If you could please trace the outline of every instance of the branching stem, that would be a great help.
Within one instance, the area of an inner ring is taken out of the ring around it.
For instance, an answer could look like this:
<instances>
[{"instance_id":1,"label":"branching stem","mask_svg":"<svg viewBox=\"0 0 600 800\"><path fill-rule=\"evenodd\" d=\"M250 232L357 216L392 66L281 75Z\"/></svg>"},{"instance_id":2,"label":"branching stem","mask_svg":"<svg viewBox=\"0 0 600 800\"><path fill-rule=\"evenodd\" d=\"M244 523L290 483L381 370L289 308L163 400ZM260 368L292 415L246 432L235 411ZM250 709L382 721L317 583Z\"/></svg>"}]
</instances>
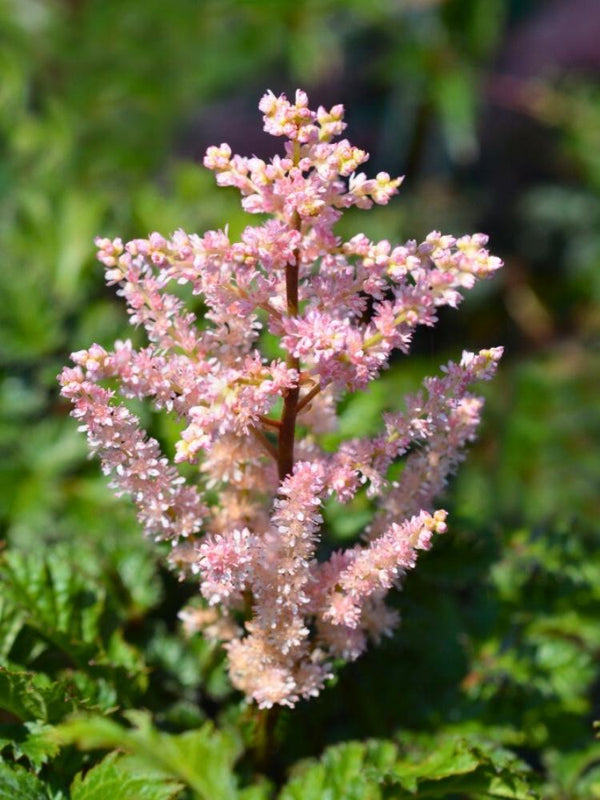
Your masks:
<instances>
[{"instance_id":1,"label":"branching stem","mask_svg":"<svg viewBox=\"0 0 600 800\"><path fill-rule=\"evenodd\" d=\"M250 432L257 440L266 452L277 461L278 459L278 451L275 447L267 438L264 433L255 427L251 427Z\"/></svg>"},{"instance_id":2,"label":"branching stem","mask_svg":"<svg viewBox=\"0 0 600 800\"><path fill-rule=\"evenodd\" d=\"M262 414L259 418L263 425L273 427L280 430L281 424L282 423L278 420L273 419L263 415Z\"/></svg>"},{"instance_id":3,"label":"branching stem","mask_svg":"<svg viewBox=\"0 0 600 800\"><path fill-rule=\"evenodd\" d=\"M299 414L311 401L322 389L321 384L317 383L299 402L297 406L297 414Z\"/></svg>"}]
</instances>

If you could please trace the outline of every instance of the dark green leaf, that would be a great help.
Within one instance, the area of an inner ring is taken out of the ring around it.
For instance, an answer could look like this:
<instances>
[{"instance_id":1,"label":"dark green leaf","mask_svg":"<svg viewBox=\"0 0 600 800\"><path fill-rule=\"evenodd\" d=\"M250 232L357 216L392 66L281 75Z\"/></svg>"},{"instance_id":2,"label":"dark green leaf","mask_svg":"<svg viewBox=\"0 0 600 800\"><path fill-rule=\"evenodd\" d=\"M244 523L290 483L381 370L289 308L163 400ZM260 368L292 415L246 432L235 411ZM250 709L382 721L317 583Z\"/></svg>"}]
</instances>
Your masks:
<instances>
[{"instance_id":1,"label":"dark green leaf","mask_svg":"<svg viewBox=\"0 0 600 800\"><path fill-rule=\"evenodd\" d=\"M55 794L53 798L47 791L42 783L37 777L18 765L5 763L0 763L0 800L61 800Z\"/></svg>"},{"instance_id":2,"label":"dark green leaf","mask_svg":"<svg viewBox=\"0 0 600 800\"><path fill-rule=\"evenodd\" d=\"M79 665L85 665L102 647L99 628L105 604L105 594L100 586L90 586L84 575L65 559L49 555L45 559L11 550L5 557L0 570L0 578L4 595L25 615L26 622L44 638L65 652Z\"/></svg>"},{"instance_id":3,"label":"dark green leaf","mask_svg":"<svg viewBox=\"0 0 600 800\"><path fill-rule=\"evenodd\" d=\"M10 671L0 666L0 708L9 712L22 721L33 721L56 722L77 707L76 700L78 694L71 683L64 681L53 681L45 675L40 673Z\"/></svg>"},{"instance_id":4,"label":"dark green leaf","mask_svg":"<svg viewBox=\"0 0 600 800\"><path fill-rule=\"evenodd\" d=\"M15 760L26 757L33 767L38 770L59 752L59 746L53 733L53 727L35 722L27 722L21 725L0 725L0 749L11 747Z\"/></svg>"}]
</instances>

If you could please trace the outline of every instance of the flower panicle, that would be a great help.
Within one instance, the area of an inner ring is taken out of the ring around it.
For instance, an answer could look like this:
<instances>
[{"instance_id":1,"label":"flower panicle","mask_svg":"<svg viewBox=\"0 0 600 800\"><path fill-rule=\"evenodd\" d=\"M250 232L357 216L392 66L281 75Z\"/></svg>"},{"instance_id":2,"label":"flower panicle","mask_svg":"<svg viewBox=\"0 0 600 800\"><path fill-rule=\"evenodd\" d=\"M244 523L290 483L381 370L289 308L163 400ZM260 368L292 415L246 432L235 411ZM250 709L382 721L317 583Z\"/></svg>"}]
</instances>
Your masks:
<instances>
[{"instance_id":1,"label":"flower panicle","mask_svg":"<svg viewBox=\"0 0 600 800\"><path fill-rule=\"evenodd\" d=\"M246 228L235 242L226 227L199 235L178 230L168 237L154 231L145 239L97 238L96 243L108 284L124 299L131 324L144 330L148 345L138 350L128 341L117 341L110 352L96 343L72 355L74 365L60 373L62 392L116 494L130 496L147 535L172 542L170 564L198 584L202 605L182 610L184 627L224 642L232 683L262 708L293 704L318 694L332 674L332 659L352 660L396 628L399 615L386 606L386 596L446 528L446 512L434 503L477 432L483 401L471 392L474 383L492 378L503 348L463 353L460 362L446 364L440 376L425 378L421 390L405 399L403 409L384 414L379 435L344 440L335 453L323 448L321 434L337 429L337 404L347 393L363 390L386 369L395 350L408 355L416 328L436 325L440 307L457 308L468 290L503 266L481 233L459 236L433 231L422 241L372 241L360 232L345 242L334 229L345 209L388 204L404 180L381 171L372 178L362 171L370 156L345 138L344 106L311 109L306 93L298 90L293 100L267 92L259 103L266 133L284 139L283 151L269 160L236 155L226 143L208 148L203 164L215 173L217 185L238 189L244 210L267 218ZM363 489L375 510L361 542L322 559L323 507L329 497L346 504ZM174 458L170 461L129 408L128 400L143 400L180 421ZM203 299L204 319L197 319L182 300L181 285ZM265 332L279 342L280 356L267 358L261 348ZM405 465L398 479L390 480L390 467L401 459Z\"/></svg>"}]
</instances>

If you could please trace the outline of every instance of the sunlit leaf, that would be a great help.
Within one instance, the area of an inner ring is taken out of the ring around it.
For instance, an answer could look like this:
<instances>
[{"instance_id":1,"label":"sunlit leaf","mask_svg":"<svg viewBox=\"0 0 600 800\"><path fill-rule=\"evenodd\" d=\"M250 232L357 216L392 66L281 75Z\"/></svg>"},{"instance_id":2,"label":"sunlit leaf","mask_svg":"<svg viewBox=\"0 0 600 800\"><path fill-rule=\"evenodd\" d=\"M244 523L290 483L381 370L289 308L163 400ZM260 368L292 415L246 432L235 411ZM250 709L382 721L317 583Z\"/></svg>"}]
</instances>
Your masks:
<instances>
[{"instance_id":1,"label":"sunlit leaf","mask_svg":"<svg viewBox=\"0 0 600 800\"><path fill-rule=\"evenodd\" d=\"M162 780L150 773L133 773L123 765L123 759L119 758L118 754L110 754L99 764L95 766L83 775L81 773L76 776L71 786L71 800L134 800L172 800L179 795L183 787L170 780Z\"/></svg>"}]
</instances>

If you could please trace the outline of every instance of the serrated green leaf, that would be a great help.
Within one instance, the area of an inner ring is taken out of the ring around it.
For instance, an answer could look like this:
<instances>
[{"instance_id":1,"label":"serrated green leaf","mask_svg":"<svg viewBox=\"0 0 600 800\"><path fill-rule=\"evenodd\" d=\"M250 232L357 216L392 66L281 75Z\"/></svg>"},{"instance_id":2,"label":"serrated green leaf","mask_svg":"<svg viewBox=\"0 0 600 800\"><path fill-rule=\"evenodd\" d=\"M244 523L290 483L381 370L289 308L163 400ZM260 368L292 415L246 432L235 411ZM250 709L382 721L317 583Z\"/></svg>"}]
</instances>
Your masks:
<instances>
[{"instance_id":1,"label":"serrated green leaf","mask_svg":"<svg viewBox=\"0 0 600 800\"><path fill-rule=\"evenodd\" d=\"M480 761L471 749L454 742L447 742L442 746L438 746L429 754L424 754L415 762L400 761L390 773L399 784L409 791L416 793L421 780L433 780L438 781L447 778L472 773L478 768Z\"/></svg>"},{"instance_id":2,"label":"serrated green leaf","mask_svg":"<svg viewBox=\"0 0 600 800\"><path fill-rule=\"evenodd\" d=\"M381 800L385 797L404 798L442 798L455 794L467 795L480 794L490 797L530 800L535 797L525 776L525 769L515 756L505 750L476 741L471 743L457 737L417 739L407 740L405 755L401 754L396 744L384 741L346 743L328 749L319 763L308 762L300 766L299 771L282 790L278 800Z\"/></svg>"},{"instance_id":3,"label":"serrated green leaf","mask_svg":"<svg viewBox=\"0 0 600 800\"><path fill-rule=\"evenodd\" d=\"M0 579L4 596L25 615L26 622L42 636L68 654L79 665L84 666L101 648L99 629L100 621L104 608L105 598L103 589L98 586L90 586L83 575L64 559L51 555L44 558L10 550L6 555L0 568Z\"/></svg>"},{"instance_id":4,"label":"serrated green leaf","mask_svg":"<svg viewBox=\"0 0 600 800\"><path fill-rule=\"evenodd\" d=\"M56 722L77 708L75 698L77 694L72 685L65 681L53 681L45 675L40 673L10 671L0 666L0 708L9 712L22 721L33 721Z\"/></svg>"},{"instance_id":5,"label":"serrated green leaf","mask_svg":"<svg viewBox=\"0 0 600 800\"><path fill-rule=\"evenodd\" d=\"M283 789L278 800L379 800L383 797L382 788L388 769L394 764L397 754L397 748L392 742L380 741L371 741L366 743L356 742L345 743L328 749L319 763L307 762L298 768L298 772Z\"/></svg>"},{"instance_id":6,"label":"serrated green leaf","mask_svg":"<svg viewBox=\"0 0 600 800\"><path fill-rule=\"evenodd\" d=\"M134 727L127 728L110 719L99 717L78 717L57 728L57 734L63 743L74 743L83 749L117 748L131 757L128 763L141 769L151 769L165 778L180 781L208 800L233 800L237 797L236 780L233 770L234 763L239 754L239 743L230 736L217 730L209 723L200 728L180 734L168 734L154 728L148 712L132 711L127 714Z\"/></svg>"},{"instance_id":7,"label":"serrated green leaf","mask_svg":"<svg viewBox=\"0 0 600 800\"><path fill-rule=\"evenodd\" d=\"M19 765L0 762L0 800L51 800L50 796L39 779Z\"/></svg>"},{"instance_id":8,"label":"serrated green leaf","mask_svg":"<svg viewBox=\"0 0 600 800\"><path fill-rule=\"evenodd\" d=\"M81 670L80 681L85 681L85 673L91 672L96 677L115 685L118 695L125 697L147 685L145 665L138 651L124 640L120 630L111 630L116 623L111 610L107 608L107 592L102 583L89 577L59 548L41 558L14 550L7 553L0 567L0 580L6 600L17 610L23 623L36 633L40 641L48 643L65 653L73 664ZM97 693L91 691L88 706L95 703ZM107 705L114 705L114 697Z\"/></svg>"},{"instance_id":9,"label":"serrated green leaf","mask_svg":"<svg viewBox=\"0 0 600 800\"><path fill-rule=\"evenodd\" d=\"M123 759L117 753L111 753L102 762L84 774L80 773L76 776L71 786L71 800L140 800L170 800L176 797L181 793L183 786L170 780L161 779L150 773L132 772L127 769Z\"/></svg>"},{"instance_id":10,"label":"serrated green leaf","mask_svg":"<svg viewBox=\"0 0 600 800\"><path fill-rule=\"evenodd\" d=\"M59 752L59 746L52 734L54 727L34 722L28 722L21 725L0 725L0 750L10 746L15 759L26 758L37 771Z\"/></svg>"},{"instance_id":11,"label":"serrated green leaf","mask_svg":"<svg viewBox=\"0 0 600 800\"><path fill-rule=\"evenodd\" d=\"M400 760L387 776L408 792L408 796L416 793L421 798L445 797L450 794L481 794L485 796L518 800L531 800L535 795L529 782L525 766L510 752L494 744L475 738L470 741L459 737L429 737L417 742L416 750L409 746L408 758Z\"/></svg>"},{"instance_id":12,"label":"serrated green leaf","mask_svg":"<svg viewBox=\"0 0 600 800\"><path fill-rule=\"evenodd\" d=\"M21 611L17 611L6 597L0 597L0 659L5 660L8 656L16 638L21 630L23 626L26 614Z\"/></svg>"}]
</instances>

